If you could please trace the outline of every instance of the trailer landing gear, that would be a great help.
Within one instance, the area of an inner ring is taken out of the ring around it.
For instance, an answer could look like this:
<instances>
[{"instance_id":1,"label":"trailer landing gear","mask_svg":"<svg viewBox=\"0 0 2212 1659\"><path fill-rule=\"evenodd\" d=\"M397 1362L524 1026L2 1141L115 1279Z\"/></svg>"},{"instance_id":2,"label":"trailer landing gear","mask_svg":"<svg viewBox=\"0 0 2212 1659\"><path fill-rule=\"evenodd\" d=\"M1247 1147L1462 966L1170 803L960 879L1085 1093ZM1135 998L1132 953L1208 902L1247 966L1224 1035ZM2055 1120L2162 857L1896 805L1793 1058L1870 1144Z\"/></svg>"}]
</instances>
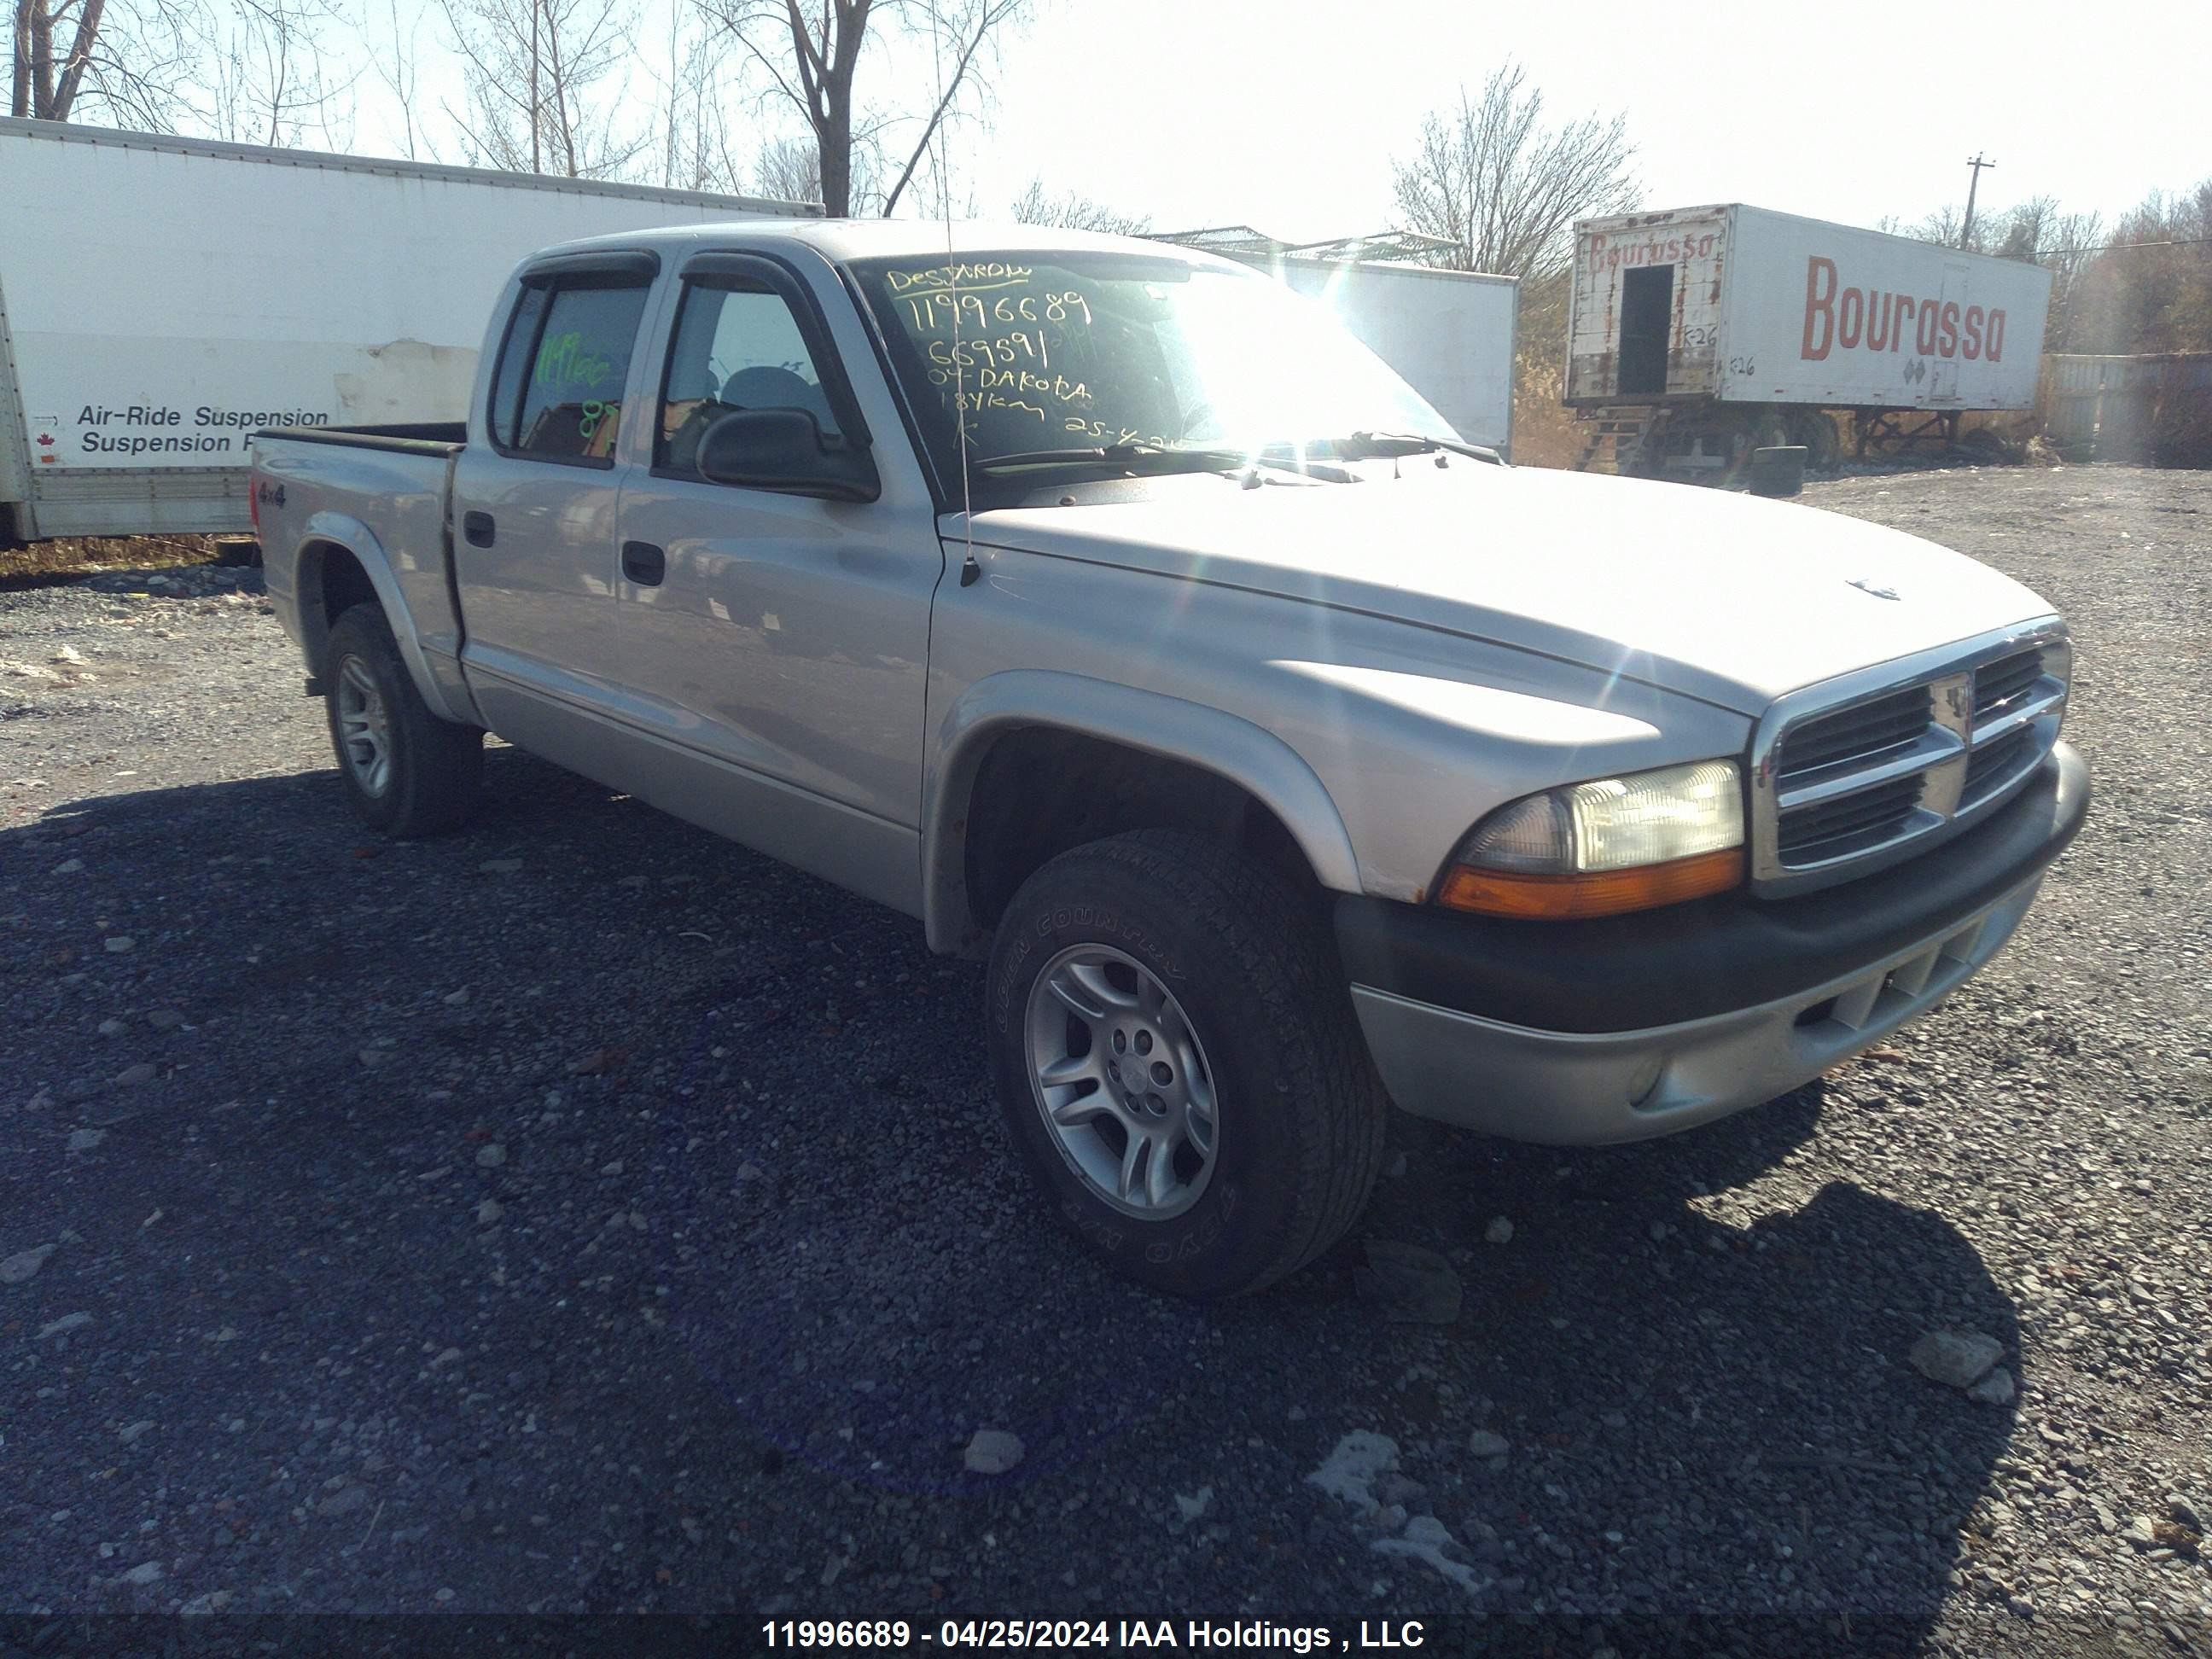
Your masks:
<instances>
[{"instance_id":1,"label":"trailer landing gear","mask_svg":"<svg viewBox=\"0 0 2212 1659\"><path fill-rule=\"evenodd\" d=\"M1947 453L1957 447L1960 410L1940 410L1889 409L1860 409L1854 411L1856 457L1863 461L1870 449L1911 452L1927 445L1939 445Z\"/></svg>"}]
</instances>

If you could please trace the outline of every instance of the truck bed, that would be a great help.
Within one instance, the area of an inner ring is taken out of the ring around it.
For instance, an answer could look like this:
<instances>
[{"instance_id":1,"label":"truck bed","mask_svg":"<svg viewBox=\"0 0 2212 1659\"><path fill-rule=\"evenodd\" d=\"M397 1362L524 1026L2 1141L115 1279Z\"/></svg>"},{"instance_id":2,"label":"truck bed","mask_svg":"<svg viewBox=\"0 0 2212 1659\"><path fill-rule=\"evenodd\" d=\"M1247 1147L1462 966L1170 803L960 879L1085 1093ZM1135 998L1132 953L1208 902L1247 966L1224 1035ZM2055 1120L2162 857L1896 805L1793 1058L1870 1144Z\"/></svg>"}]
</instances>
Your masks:
<instances>
[{"instance_id":1,"label":"truck bed","mask_svg":"<svg viewBox=\"0 0 2212 1659\"><path fill-rule=\"evenodd\" d=\"M252 437L253 511L270 595L280 623L306 653L311 673L319 673L329 628L346 606L374 599L382 605L403 656L435 696L434 711L446 718L470 720L474 713L458 666L463 622L449 570L450 489L454 461L465 447L465 427L461 422L390 425L276 428L259 429Z\"/></svg>"}]
</instances>

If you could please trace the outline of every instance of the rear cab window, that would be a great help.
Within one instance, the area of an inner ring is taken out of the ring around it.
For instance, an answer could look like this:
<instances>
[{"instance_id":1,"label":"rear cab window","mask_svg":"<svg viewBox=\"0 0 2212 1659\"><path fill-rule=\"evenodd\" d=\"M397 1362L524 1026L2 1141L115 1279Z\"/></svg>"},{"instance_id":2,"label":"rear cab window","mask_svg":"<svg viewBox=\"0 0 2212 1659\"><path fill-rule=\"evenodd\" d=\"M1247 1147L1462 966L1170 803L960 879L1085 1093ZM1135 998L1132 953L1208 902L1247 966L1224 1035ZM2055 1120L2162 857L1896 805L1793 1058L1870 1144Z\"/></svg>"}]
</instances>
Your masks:
<instances>
[{"instance_id":1,"label":"rear cab window","mask_svg":"<svg viewBox=\"0 0 2212 1659\"><path fill-rule=\"evenodd\" d=\"M611 465L622 413L622 401L650 288L650 276L615 277L592 273L535 282L530 275L515 306L495 374L488 421L494 445L504 453L526 459L601 467Z\"/></svg>"}]
</instances>

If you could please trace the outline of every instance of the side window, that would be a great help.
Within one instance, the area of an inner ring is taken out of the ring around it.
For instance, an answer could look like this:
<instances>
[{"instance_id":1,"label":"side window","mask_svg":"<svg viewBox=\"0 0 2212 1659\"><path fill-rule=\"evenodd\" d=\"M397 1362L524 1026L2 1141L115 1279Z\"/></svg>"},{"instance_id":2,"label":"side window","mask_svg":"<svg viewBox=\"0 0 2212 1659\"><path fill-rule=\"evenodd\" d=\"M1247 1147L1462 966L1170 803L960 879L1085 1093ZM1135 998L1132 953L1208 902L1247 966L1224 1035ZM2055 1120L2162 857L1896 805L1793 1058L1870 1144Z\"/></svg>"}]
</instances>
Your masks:
<instances>
[{"instance_id":1,"label":"side window","mask_svg":"<svg viewBox=\"0 0 2212 1659\"><path fill-rule=\"evenodd\" d=\"M501 366L499 380L503 386L514 371L520 380L518 417L507 445L523 454L544 459L602 463L611 460L618 428L620 404L648 289L642 286L554 287L547 290L538 327L524 356L517 357L526 305L519 311ZM495 404L495 430L501 410Z\"/></svg>"},{"instance_id":2,"label":"side window","mask_svg":"<svg viewBox=\"0 0 2212 1659\"><path fill-rule=\"evenodd\" d=\"M502 346L487 416L494 443L501 448L514 448L520 397L529 363L533 357L550 289L540 287L525 287L515 306Z\"/></svg>"},{"instance_id":3,"label":"side window","mask_svg":"<svg viewBox=\"0 0 2212 1659\"><path fill-rule=\"evenodd\" d=\"M654 464L659 471L696 477L696 457L702 435L717 419L738 410L800 409L811 414L825 436L839 431L821 386L820 375L785 299L763 287L725 283L686 284L671 349L656 433Z\"/></svg>"}]
</instances>

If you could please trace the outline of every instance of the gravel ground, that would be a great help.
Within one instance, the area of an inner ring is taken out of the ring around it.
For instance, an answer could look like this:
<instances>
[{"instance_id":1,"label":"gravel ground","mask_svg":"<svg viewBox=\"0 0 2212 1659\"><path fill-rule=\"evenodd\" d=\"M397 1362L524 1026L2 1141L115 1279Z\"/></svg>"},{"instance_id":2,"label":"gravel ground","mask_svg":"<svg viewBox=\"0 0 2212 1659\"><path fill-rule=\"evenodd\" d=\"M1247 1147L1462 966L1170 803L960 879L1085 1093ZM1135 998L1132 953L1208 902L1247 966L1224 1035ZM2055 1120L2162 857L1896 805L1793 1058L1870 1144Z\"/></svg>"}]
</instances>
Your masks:
<instances>
[{"instance_id":1,"label":"gravel ground","mask_svg":"<svg viewBox=\"0 0 2212 1659\"><path fill-rule=\"evenodd\" d=\"M1214 1310L1164 1302L1108 1279L1044 1220L1000 1135L979 1048L979 969L927 956L916 926L500 747L489 757L489 810L466 836L404 847L368 845L343 811L319 717L249 573L173 573L155 592L119 580L0 594L0 1611L751 1611L788 1616L1381 1617L1475 1611L1602 1615L1632 1653L1637 1614L1826 1614L1824 1646L1852 1619L1942 1651L2193 1649L2212 1633L2212 1585L2196 1540L2212 1509L2212 1038L2209 1035L2212 477L2079 468L1865 477L1814 486L1806 501L1954 544L2027 580L2072 617L2081 676L2069 733L2092 760L2099 804L2008 954L1932 1018L1817 1085L1705 1132L1638 1148L1558 1153L1397 1122L1401 1157L1353 1240L1275 1293ZM1915 1343L1946 1328L1990 1338L2014 1398L1978 1401L1917 1372ZM980 1430L1018 1437L1019 1462L982 1474L963 1455Z\"/></svg>"}]
</instances>

